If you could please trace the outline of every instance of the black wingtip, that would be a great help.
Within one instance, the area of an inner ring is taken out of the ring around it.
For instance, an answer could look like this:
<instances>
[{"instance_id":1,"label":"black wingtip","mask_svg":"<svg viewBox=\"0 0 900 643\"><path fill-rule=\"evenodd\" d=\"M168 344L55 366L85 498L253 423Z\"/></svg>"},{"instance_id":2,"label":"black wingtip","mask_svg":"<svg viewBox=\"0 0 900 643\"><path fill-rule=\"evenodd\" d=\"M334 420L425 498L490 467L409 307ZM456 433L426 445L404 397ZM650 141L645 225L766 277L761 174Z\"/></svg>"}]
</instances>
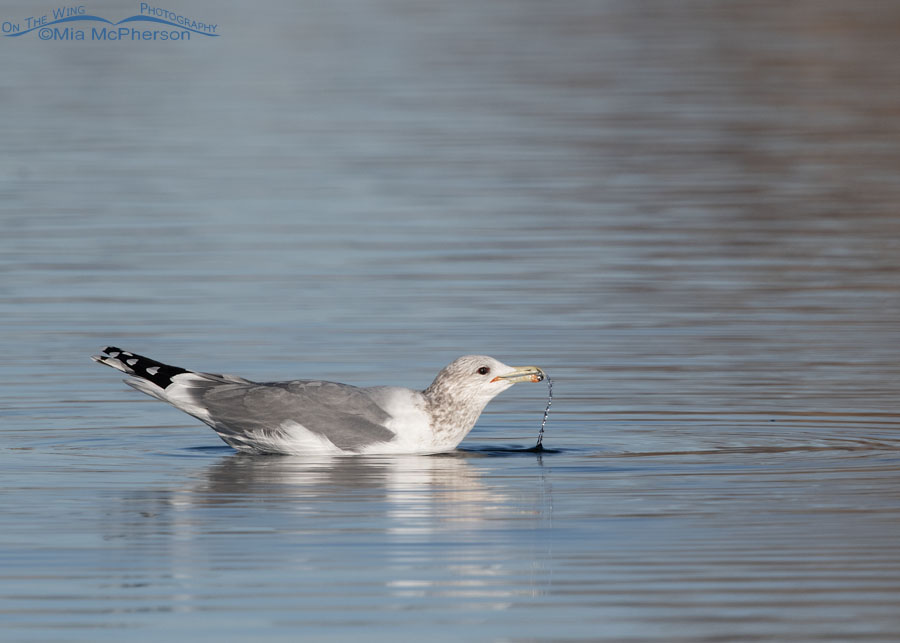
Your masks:
<instances>
[{"instance_id":1,"label":"black wingtip","mask_svg":"<svg viewBox=\"0 0 900 643\"><path fill-rule=\"evenodd\" d=\"M114 346L107 346L101 350L107 356L92 356L94 360L110 366L135 377L151 382L165 390L172 382L173 378L178 375L191 372L186 369L166 364L122 349Z\"/></svg>"}]
</instances>

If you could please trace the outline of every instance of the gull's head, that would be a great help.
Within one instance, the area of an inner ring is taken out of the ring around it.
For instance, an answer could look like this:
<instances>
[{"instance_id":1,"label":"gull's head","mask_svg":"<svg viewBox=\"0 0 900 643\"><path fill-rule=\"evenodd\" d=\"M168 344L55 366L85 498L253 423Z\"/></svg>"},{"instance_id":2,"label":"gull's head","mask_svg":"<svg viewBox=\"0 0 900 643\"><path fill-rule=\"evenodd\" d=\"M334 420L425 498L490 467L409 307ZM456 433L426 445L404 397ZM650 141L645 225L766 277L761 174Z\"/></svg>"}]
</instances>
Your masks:
<instances>
[{"instance_id":1,"label":"gull's head","mask_svg":"<svg viewBox=\"0 0 900 643\"><path fill-rule=\"evenodd\" d=\"M538 366L523 366L519 367L509 366L489 356L477 355L466 355L455 360L439 372L433 383L425 391L426 396L449 397L459 402L483 406L494 397L518 382L542 382L545 374Z\"/></svg>"}]
</instances>

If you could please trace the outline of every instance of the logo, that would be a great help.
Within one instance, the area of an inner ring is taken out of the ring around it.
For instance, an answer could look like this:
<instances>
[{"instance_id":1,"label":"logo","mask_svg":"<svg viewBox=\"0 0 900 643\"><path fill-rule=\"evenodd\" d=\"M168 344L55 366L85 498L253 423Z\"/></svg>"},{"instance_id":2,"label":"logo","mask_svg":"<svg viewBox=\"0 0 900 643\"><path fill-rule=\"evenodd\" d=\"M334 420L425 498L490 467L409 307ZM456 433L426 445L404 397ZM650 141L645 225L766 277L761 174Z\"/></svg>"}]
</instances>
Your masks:
<instances>
[{"instance_id":1,"label":"logo","mask_svg":"<svg viewBox=\"0 0 900 643\"><path fill-rule=\"evenodd\" d=\"M112 21L96 15L88 14L85 5L63 6L39 16L31 16L19 21L5 21L0 24L0 32L5 37L14 38L35 34L39 40L70 41L185 41L195 37L219 37L218 25L165 8L157 7L145 2L139 2L139 13L118 21Z\"/></svg>"}]
</instances>

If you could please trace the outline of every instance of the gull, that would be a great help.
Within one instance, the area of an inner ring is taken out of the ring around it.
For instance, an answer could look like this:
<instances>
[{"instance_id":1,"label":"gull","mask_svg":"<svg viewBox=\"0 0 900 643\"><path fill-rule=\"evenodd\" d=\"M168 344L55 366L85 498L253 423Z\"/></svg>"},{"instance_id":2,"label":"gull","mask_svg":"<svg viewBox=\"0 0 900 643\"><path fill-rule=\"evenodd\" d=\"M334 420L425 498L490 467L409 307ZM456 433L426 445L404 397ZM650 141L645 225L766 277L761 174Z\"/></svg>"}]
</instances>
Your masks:
<instances>
[{"instance_id":1,"label":"gull","mask_svg":"<svg viewBox=\"0 0 900 643\"><path fill-rule=\"evenodd\" d=\"M546 374L537 366L512 367L486 355L465 355L446 365L424 391L389 386L359 387L329 381L307 380L257 382L231 375L220 375L193 371L159 362L115 347L106 347L91 359L132 376L124 381L135 389L170 404L210 426L226 444L240 451L263 454L313 455L388 454L428 454L452 451L469 433L489 401L518 382L542 382Z\"/></svg>"}]
</instances>

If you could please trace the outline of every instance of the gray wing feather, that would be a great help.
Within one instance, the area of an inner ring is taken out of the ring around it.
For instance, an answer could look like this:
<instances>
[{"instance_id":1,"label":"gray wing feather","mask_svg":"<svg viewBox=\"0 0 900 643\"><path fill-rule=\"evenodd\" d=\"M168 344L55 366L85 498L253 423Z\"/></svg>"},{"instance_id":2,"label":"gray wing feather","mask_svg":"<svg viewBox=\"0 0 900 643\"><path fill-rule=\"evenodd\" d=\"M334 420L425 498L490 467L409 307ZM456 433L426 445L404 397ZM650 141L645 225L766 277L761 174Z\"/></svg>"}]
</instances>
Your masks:
<instances>
[{"instance_id":1,"label":"gray wing feather","mask_svg":"<svg viewBox=\"0 0 900 643\"><path fill-rule=\"evenodd\" d=\"M208 411L213 427L224 438L232 437L239 438L248 432L284 435L281 425L286 422L296 422L312 432L323 436L338 447L347 450L359 449L369 444L391 440L396 435L383 425L391 418L362 388L331 382L299 380L287 382L257 383L217 383L197 391L198 402Z\"/></svg>"}]
</instances>

